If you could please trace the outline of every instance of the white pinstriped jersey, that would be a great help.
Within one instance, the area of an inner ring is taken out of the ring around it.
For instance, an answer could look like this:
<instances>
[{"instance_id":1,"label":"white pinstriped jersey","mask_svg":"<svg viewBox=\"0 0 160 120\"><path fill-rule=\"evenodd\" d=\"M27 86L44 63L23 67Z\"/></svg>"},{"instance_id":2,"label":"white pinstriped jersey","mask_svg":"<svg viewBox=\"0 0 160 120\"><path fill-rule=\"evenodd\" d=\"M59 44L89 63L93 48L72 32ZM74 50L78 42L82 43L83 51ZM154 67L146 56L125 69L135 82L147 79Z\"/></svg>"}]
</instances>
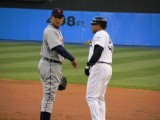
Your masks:
<instances>
[{"instance_id":1,"label":"white pinstriped jersey","mask_svg":"<svg viewBox=\"0 0 160 120\"><path fill-rule=\"evenodd\" d=\"M113 48L113 44L109 35L105 30L101 30L97 32L96 32L93 38L92 42L90 46L89 53L88 61L90 60L93 54L95 45L99 45L104 48L100 57L98 61L100 62L96 64L91 67L89 73L90 71L90 74L88 78L87 87L86 98L91 112L91 116L92 120L106 120L106 112L105 95L107 86L111 78L112 74L112 66L109 64L105 64L108 63L112 63L112 56ZM107 63L102 63L102 62L106 62Z\"/></svg>"},{"instance_id":2,"label":"white pinstriped jersey","mask_svg":"<svg viewBox=\"0 0 160 120\"><path fill-rule=\"evenodd\" d=\"M112 58L113 44L111 39L108 33L104 30L99 30L101 31L96 32L93 38L92 42L90 46L89 53L88 61L90 60L91 56L92 56L94 51L94 47L95 45L99 45L104 48L104 49L100 58L98 61L103 62L112 63Z\"/></svg>"}]
</instances>

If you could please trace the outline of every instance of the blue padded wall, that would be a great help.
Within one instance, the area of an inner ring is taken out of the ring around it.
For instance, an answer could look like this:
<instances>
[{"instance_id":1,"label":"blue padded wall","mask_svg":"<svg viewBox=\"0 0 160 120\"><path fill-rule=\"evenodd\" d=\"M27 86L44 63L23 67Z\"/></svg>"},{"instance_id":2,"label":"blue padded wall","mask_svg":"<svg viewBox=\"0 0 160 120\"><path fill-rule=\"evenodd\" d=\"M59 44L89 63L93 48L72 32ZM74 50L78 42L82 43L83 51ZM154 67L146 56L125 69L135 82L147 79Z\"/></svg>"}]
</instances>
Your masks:
<instances>
[{"instance_id":1,"label":"blue padded wall","mask_svg":"<svg viewBox=\"0 0 160 120\"><path fill-rule=\"evenodd\" d=\"M115 34L116 40L116 44L122 44L129 45L133 44L133 37L132 39L133 35L133 25L134 27L133 22L134 20L133 19L135 15L136 14L122 13L121 14L117 14L116 17L116 27L117 25L116 32L116 36Z\"/></svg>"},{"instance_id":2,"label":"blue padded wall","mask_svg":"<svg viewBox=\"0 0 160 120\"><path fill-rule=\"evenodd\" d=\"M10 19L9 23L10 22L11 22L11 26L10 30L11 28L11 34L10 32L11 36L11 39L16 40L27 40L28 38L29 22L29 10L22 9L18 10L16 10L12 9L11 16L7 19Z\"/></svg>"},{"instance_id":3,"label":"blue padded wall","mask_svg":"<svg viewBox=\"0 0 160 120\"><path fill-rule=\"evenodd\" d=\"M11 18L11 9L0 9L0 17L1 15L0 20L0 39L10 39L11 37L11 27L12 23Z\"/></svg>"},{"instance_id":4,"label":"blue padded wall","mask_svg":"<svg viewBox=\"0 0 160 120\"><path fill-rule=\"evenodd\" d=\"M108 22L108 25L107 30L111 37L114 44L125 45L139 45L156 46L160 46L160 14L133 13L126 13L104 12L96 12L82 11L84 12L78 11L64 11L65 17L65 21L64 25L60 28L62 30L65 42L74 43L83 43L87 41L88 40L92 39L93 35L90 23L95 16L101 16L106 18ZM42 37L44 28L49 24L45 21L49 18L51 14L51 10L20 9L12 8L0 8L0 17L1 15L0 24L0 39L17 40L23 40L42 41Z\"/></svg>"},{"instance_id":5,"label":"blue padded wall","mask_svg":"<svg viewBox=\"0 0 160 120\"><path fill-rule=\"evenodd\" d=\"M134 16L134 20L133 23L134 21L133 36L133 45L150 45L151 33L151 24L152 26L151 18L151 14L137 14Z\"/></svg>"},{"instance_id":6,"label":"blue padded wall","mask_svg":"<svg viewBox=\"0 0 160 120\"><path fill-rule=\"evenodd\" d=\"M151 36L150 45L155 46L160 46L160 14L152 14L152 21L151 32Z\"/></svg>"}]
</instances>

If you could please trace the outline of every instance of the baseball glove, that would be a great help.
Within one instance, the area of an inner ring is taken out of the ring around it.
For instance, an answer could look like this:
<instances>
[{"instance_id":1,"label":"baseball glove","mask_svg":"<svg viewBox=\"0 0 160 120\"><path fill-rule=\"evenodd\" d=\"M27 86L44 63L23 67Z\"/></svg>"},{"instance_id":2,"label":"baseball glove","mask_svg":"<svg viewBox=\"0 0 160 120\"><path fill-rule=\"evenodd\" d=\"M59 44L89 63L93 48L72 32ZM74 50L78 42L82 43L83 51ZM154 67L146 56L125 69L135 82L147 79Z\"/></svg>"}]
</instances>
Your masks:
<instances>
[{"instance_id":1,"label":"baseball glove","mask_svg":"<svg viewBox=\"0 0 160 120\"><path fill-rule=\"evenodd\" d=\"M59 84L58 90L61 90L59 91L64 90L65 90L67 85L67 78L63 76L62 75L60 86Z\"/></svg>"}]
</instances>

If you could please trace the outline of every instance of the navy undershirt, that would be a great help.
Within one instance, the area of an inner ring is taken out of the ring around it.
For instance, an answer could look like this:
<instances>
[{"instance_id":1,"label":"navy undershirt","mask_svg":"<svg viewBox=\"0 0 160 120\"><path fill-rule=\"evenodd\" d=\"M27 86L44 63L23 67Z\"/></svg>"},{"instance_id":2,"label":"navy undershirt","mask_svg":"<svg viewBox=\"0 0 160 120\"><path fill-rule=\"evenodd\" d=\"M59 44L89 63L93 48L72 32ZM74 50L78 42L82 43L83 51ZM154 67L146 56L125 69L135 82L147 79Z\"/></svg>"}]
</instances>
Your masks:
<instances>
[{"instance_id":1,"label":"navy undershirt","mask_svg":"<svg viewBox=\"0 0 160 120\"><path fill-rule=\"evenodd\" d=\"M101 56L102 52L104 48L99 45L95 45L93 55L92 54L91 58L87 64L87 66L92 66L98 61Z\"/></svg>"},{"instance_id":2,"label":"navy undershirt","mask_svg":"<svg viewBox=\"0 0 160 120\"><path fill-rule=\"evenodd\" d=\"M65 58L66 58L71 61L74 61L75 60L73 56L68 52L67 52L63 46L61 45L59 45L51 49L54 50L59 54Z\"/></svg>"}]
</instances>

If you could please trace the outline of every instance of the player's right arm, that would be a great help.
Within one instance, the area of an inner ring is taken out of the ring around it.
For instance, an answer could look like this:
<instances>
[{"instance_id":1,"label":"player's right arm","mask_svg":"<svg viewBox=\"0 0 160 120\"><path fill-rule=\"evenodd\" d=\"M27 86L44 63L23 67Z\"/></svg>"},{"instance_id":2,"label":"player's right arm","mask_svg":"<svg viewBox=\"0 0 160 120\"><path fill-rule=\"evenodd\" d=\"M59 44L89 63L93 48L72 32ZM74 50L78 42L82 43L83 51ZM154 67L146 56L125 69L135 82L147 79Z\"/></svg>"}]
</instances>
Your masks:
<instances>
[{"instance_id":1,"label":"player's right arm","mask_svg":"<svg viewBox=\"0 0 160 120\"><path fill-rule=\"evenodd\" d=\"M104 48L99 45L95 45L93 55L92 54L91 58L87 64L87 66L92 66L98 61L101 56L102 52L103 52Z\"/></svg>"}]
</instances>

